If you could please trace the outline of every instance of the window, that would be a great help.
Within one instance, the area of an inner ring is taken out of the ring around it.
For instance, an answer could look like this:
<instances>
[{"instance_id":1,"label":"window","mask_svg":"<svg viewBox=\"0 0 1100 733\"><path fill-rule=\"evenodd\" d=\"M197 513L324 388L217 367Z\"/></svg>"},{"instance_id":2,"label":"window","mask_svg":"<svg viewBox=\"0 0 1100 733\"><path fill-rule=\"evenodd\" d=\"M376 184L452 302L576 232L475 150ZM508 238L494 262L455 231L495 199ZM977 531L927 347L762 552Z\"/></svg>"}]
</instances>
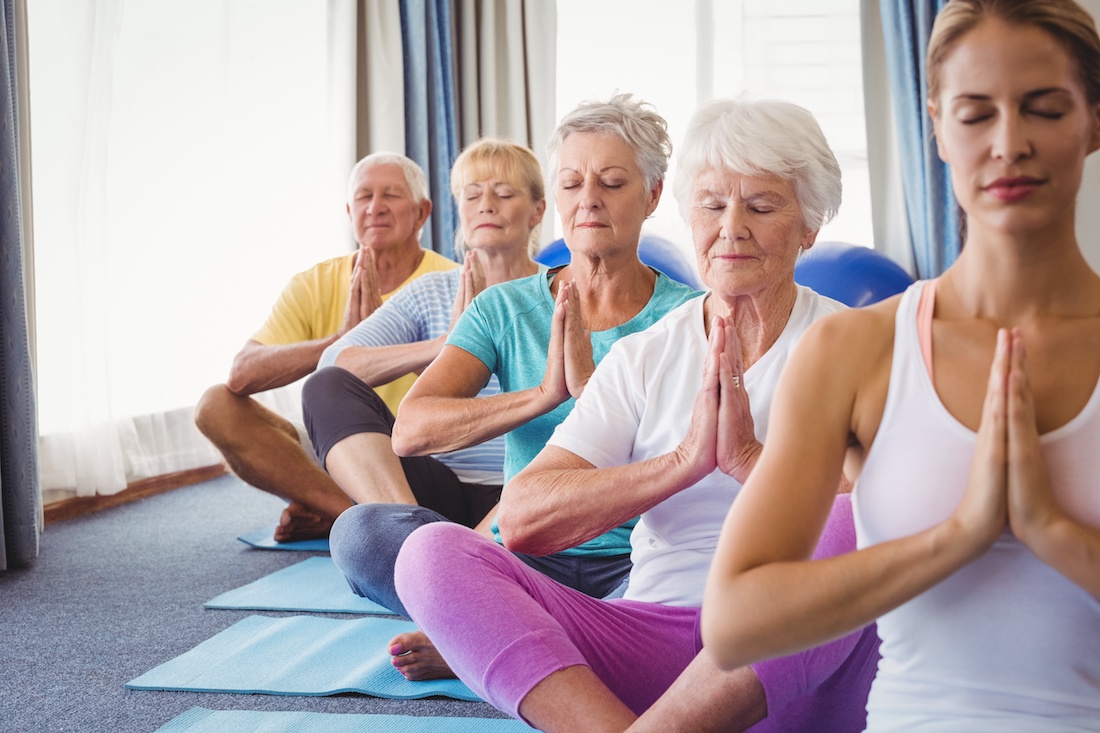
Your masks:
<instances>
[{"instance_id":1,"label":"window","mask_svg":"<svg viewBox=\"0 0 1100 733\"><path fill-rule=\"evenodd\" d=\"M818 120L842 168L844 192L840 214L819 234L819 241L836 240L871 246L873 241L862 84L859 0L697 0L692 4L653 0L558 0L557 110L559 118L582 100L606 98L616 91L632 92L651 103L667 119L675 149L668 179L675 177L675 151L692 110L704 100L748 91L754 98L781 97L810 109ZM690 248L690 237L667 186L662 201L646 230ZM561 236L560 222L555 222L557 236Z\"/></svg>"}]
</instances>

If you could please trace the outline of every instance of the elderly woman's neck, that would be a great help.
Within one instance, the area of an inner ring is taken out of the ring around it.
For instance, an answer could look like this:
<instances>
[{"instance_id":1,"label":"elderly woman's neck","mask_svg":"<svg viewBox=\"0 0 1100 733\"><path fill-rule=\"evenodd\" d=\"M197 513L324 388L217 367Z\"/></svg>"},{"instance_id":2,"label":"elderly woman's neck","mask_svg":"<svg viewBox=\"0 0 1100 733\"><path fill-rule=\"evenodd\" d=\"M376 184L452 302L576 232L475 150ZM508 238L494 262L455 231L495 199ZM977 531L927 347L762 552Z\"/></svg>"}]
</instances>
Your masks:
<instances>
[{"instance_id":1,"label":"elderly woman's neck","mask_svg":"<svg viewBox=\"0 0 1100 733\"><path fill-rule=\"evenodd\" d=\"M628 321L640 312L650 300L655 289L657 274L635 257L617 261L606 258L574 256L573 261L561 271L555 279L552 290L556 296L558 283L570 281L575 283L582 307L582 318L587 329L591 331L600 331L615 327Z\"/></svg>"},{"instance_id":2,"label":"elderly woman's neck","mask_svg":"<svg viewBox=\"0 0 1100 733\"><path fill-rule=\"evenodd\" d=\"M732 317L742 348L742 358L746 369L754 363L769 350L785 329L797 298L797 286L791 281L765 290L746 295L726 296L714 291L708 295L704 304L704 319L705 327L708 337L713 319L719 316Z\"/></svg>"},{"instance_id":3,"label":"elderly woman's neck","mask_svg":"<svg viewBox=\"0 0 1100 733\"><path fill-rule=\"evenodd\" d=\"M533 275L538 272L538 265L530 258L525 249L519 250L505 250L479 250L478 257L484 273L487 287L489 286L519 278Z\"/></svg>"}]
</instances>

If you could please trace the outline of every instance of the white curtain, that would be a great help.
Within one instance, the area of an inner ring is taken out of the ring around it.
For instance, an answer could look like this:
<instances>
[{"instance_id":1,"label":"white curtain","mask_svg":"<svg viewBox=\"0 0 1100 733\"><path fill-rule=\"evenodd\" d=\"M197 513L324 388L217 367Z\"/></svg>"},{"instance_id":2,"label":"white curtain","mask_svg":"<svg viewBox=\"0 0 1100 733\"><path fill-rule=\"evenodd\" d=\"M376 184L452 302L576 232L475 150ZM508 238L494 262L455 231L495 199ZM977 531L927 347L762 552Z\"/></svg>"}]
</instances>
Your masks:
<instances>
[{"instance_id":1,"label":"white curtain","mask_svg":"<svg viewBox=\"0 0 1100 733\"><path fill-rule=\"evenodd\" d=\"M860 0L863 84L867 137L867 154L870 183L871 210L874 230L873 248L891 258L911 274L917 274L906 216L895 121L886 64L886 54L879 0Z\"/></svg>"},{"instance_id":2,"label":"white curtain","mask_svg":"<svg viewBox=\"0 0 1100 733\"><path fill-rule=\"evenodd\" d=\"M500 137L530 146L548 175L545 145L556 124L556 4L542 0L458 0L455 14L457 74L456 86L460 129L459 139L463 147L483 136ZM553 197L548 197L542 235L543 243L553 240Z\"/></svg>"},{"instance_id":3,"label":"white curtain","mask_svg":"<svg viewBox=\"0 0 1100 733\"><path fill-rule=\"evenodd\" d=\"M398 0L181 0L151 3L140 0L35 0L29 11L33 134L41 469L44 500L118 492L133 480L218 463L221 457L193 426L192 407L206 386L225 381L234 354L261 323L292 274L354 247L344 207L347 175L357 158L376 150L405 151L405 128L400 6ZM554 120L553 2L461 1L475 23L463 39L482 74L463 89L463 109L478 110L468 126L469 141L484 132L530 143L539 155ZM256 396L265 404L292 418L301 415L299 384Z\"/></svg>"},{"instance_id":4,"label":"white curtain","mask_svg":"<svg viewBox=\"0 0 1100 733\"><path fill-rule=\"evenodd\" d=\"M344 210L346 177L355 158L354 73L346 52L354 47L354 0L269 0L263 3L211 0L148 3L140 0L35 0L29 12L40 422L44 500L119 491L135 479L217 463L221 458L193 426L192 407L206 386L226 380L232 357L263 320L288 278L319 260L349 251L353 244ZM265 402L293 415L300 407L295 388L263 396Z\"/></svg>"},{"instance_id":5,"label":"white curtain","mask_svg":"<svg viewBox=\"0 0 1100 733\"><path fill-rule=\"evenodd\" d=\"M192 407L206 386L224 381L234 354L261 323L291 275L354 246L344 209L346 177L356 159L374 150L404 150L404 91L399 0L181 0L151 3L140 0L35 0L29 11L37 268L36 289L43 500L117 492L133 480L217 463L221 457L193 426ZM483 74L463 90L464 108L479 110L466 141L484 132L530 143L539 155L554 121L554 2L454 0L471 12L473 36L462 36ZM300 415L300 384L258 395L260 401L292 418ZM519 116L499 111L515 106Z\"/></svg>"}]
</instances>

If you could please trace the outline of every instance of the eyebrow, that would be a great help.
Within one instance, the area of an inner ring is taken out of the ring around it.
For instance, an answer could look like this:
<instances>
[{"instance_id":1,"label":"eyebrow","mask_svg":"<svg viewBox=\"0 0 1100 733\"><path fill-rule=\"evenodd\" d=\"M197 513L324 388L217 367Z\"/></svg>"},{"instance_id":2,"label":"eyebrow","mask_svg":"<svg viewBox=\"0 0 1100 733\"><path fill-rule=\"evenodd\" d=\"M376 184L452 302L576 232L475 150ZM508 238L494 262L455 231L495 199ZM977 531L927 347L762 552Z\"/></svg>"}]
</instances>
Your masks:
<instances>
[{"instance_id":1,"label":"eyebrow","mask_svg":"<svg viewBox=\"0 0 1100 733\"><path fill-rule=\"evenodd\" d=\"M1030 91L1024 94L1024 100L1029 101L1041 97L1053 94L1061 94L1070 95L1069 90L1061 87L1048 87ZM979 94L961 94L953 98L951 102L970 101L989 101L992 99L991 95Z\"/></svg>"},{"instance_id":2,"label":"eyebrow","mask_svg":"<svg viewBox=\"0 0 1100 733\"><path fill-rule=\"evenodd\" d=\"M613 170L619 170L625 172L629 172L629 169L624 166L616 165L610 165L596 171L595 171L598 176ZM559 170L563 173L568 172L579 173L578 169L568 167L564 167Z\"/></svg>"}]
</instances>

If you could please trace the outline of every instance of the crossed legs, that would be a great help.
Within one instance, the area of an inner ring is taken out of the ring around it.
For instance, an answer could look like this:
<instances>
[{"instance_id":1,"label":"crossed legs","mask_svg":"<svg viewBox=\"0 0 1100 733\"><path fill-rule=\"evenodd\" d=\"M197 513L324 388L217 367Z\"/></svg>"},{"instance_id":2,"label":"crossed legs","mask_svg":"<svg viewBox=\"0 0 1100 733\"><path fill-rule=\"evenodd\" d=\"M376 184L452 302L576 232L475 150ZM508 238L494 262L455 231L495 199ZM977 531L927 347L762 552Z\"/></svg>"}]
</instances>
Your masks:
<instances>
[{"instance_id":1,"label":"crossed legs","mask_svg":"<svg viewBox=\"0 0 1100 733\"><path fill-rule=\"evenodd\" d=\"M235 394L224 385L217 385L205 391L196 408L195 421L199 429L221 452L229 468L244 481L255 487L292 502L284 512L275 535L277 541L291 541L312 536L326 536L333 519L352 504L351 500L303 448L294 425L252 398Z\"/></svg>"}]
</instances>

